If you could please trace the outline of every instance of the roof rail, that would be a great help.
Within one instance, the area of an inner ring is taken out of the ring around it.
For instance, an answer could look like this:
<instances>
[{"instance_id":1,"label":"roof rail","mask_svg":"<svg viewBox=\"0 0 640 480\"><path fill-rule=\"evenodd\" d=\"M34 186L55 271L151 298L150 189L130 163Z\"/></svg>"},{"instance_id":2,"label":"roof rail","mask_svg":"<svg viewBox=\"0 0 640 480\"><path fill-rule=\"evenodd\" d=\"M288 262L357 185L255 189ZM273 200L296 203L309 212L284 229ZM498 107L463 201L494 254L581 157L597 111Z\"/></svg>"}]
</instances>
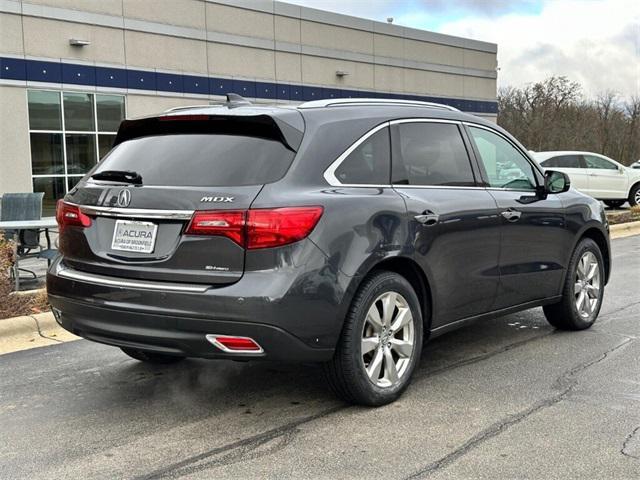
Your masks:
<instances>
[{"instance_id":1,"label":"roof rail","mask_svg":"<svg viewBox=\"0 0 640 480\"><path fill-rule=\"evenodd\" d=\"M313 108L319 108L337 106L347 106L351 105L372 106L386 105L424 107L440 109L459 112L457 108L447 105L438 103L410 100L376 98L345 98L341 99L330 99L318 100L306 102L297 107L302 109Z\"/></svg>"},{"instance_id":2,"label":"roof rail","mask_svg":"<svg viewBox=\"0 0 640 480\"><path fill-rule=\"evenodd\" d=\"M242 106L253 105L250 101L239 95L234 93L226 93L226 102L221 102L217 103L196 105L182 106L171 108L162 113L167 113L184 110L196 108L206 108L226 106L226 107L231 108Z\"/></svg>"},{"instance_id":3,"label":"roof rail","mask_svg":"<svg viewBox=\"0 0 640 480\"><path fill-rule=\"evenodd\" d=\"M174 107L166 110L162 113L167 113L184 110L198 108L207 108L216 106L218 105L204 104L201 104L197 105L193 105Z\"/></svg>"}]
</instances>

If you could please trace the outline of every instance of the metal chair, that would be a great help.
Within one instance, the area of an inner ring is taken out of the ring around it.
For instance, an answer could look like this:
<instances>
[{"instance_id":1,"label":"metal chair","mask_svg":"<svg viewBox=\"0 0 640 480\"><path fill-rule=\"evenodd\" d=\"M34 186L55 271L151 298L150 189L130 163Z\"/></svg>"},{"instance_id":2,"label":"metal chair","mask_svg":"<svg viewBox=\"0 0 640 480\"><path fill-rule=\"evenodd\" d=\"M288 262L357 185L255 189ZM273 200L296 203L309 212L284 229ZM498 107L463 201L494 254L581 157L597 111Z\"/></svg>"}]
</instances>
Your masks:
<instances>
[{"instance_id":1,"label":"metal chair","mask_svg":"<svg viewBox=\"0 0 640 480\"><path fill-rule=\"evenodd\" d=\"M19 267L19 260L29 258L45 258L49 264L55 254L55 250L51 249L49 238L47 238L47 248L43 249L40 243L41 230L37 229L5 230L4 235L5 239L17 241L16 256L16 261L12 269L12 275L15 282L15 290L19 289L20 271L28 273L37 279L35 272ZM0 221L40 220L42 215L43 191L34 193L7 193L3 195L0 212Z\"/></svg>"}]
</instances>

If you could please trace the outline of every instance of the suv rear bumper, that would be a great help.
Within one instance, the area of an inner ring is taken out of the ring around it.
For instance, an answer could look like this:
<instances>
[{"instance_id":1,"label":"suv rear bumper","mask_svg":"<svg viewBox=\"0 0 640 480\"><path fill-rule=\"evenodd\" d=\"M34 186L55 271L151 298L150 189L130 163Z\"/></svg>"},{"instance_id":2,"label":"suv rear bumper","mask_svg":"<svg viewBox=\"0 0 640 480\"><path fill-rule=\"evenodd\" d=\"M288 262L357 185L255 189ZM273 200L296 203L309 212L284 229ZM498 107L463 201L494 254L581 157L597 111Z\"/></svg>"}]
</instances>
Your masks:
<instances>
[{"instance_id":1,"label":"suv rear bumper","mask_svg":"<svg viewBox=\"0 0 640 480\"><path fill-rule=\"evenodd\" d=\"M54 309L57 321L65 329L77 335L93 341L119 347L126 347L173 355L206 358L253 359L266 359L282 361L315 362L329 360L333 354L333 349L312 348L293 335L277 327L256 323L236 322L150 314L99 307L74 301L50 294L49 298ZM217 334L249 337L257 341L264 351L263 353L227 353L211 344L205 336L212 333Z\"/></svg>"},{"instance_id":2,"label":"suv rear bumper","mask_svg":"<svg viewBox=\"0 0 640 480\"><path fill-rule=\"evenodd\" d=\"M265 271L248 271L237 283L215 287L155 282L131 281L119 277L97 275L70 269L60 257L52 265L47 275L47 291L58 321L66 330L90 340L112 345L192 357L245 359L258 358L298 362L325 361L331 358L342 327L344 291L349 279L328 266L326 256L310 242L305 241L306 264ZM215 346L206 339L207 334L250 337L262 347L263 353L228 353ZM176 291L175 286L187 287Z\"/></svg>"}]
</instances>

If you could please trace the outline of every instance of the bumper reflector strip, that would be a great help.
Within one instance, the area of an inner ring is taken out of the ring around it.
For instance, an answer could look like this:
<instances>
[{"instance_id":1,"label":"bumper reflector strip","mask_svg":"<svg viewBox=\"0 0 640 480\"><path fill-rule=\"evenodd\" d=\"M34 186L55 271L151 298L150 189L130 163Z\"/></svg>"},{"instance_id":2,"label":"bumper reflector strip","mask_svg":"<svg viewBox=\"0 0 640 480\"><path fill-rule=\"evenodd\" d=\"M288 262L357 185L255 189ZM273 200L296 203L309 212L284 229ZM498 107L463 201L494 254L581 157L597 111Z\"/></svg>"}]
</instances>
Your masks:
<instances>
[{"instance_id":1,"label":"bumper reflector strip","mask_svg":"<svg viewBox=\"0 0 640 480\"><path fill-rule=\"evenodd\" d=\"M205 336L209 342L223 351L229 353L246 353L248 354L263 353L264 351L258 343L249 337L244 337L221 335L209 334Z\"/></svg>"}]
</instances>

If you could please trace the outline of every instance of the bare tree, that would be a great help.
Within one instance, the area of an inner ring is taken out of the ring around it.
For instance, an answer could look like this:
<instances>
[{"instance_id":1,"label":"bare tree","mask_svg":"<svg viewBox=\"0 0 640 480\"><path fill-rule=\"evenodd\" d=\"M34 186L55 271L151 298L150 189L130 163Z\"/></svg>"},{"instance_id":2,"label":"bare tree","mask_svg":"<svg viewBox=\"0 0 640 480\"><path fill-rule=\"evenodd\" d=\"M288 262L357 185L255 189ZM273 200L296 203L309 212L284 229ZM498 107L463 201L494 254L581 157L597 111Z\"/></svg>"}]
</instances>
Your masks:
<instances>
[{"instance_id":1,"label":"bare tree","mask_svg":"<svg viewBox=\"0 0 640 480\"><path fill-rule=\"evenodd\" d=\"M527 148L539 151L544 150L583 150L601 153L628 164L640 158L640 99L635 97L623 103L615 92L603 92L594 99L588 99L583 96L581 85L564 77L551 77L543 81L528 85L522 88L507 87L499 90L498 97L498 123L518 137Z\"/></svg>"}]
</instances>

